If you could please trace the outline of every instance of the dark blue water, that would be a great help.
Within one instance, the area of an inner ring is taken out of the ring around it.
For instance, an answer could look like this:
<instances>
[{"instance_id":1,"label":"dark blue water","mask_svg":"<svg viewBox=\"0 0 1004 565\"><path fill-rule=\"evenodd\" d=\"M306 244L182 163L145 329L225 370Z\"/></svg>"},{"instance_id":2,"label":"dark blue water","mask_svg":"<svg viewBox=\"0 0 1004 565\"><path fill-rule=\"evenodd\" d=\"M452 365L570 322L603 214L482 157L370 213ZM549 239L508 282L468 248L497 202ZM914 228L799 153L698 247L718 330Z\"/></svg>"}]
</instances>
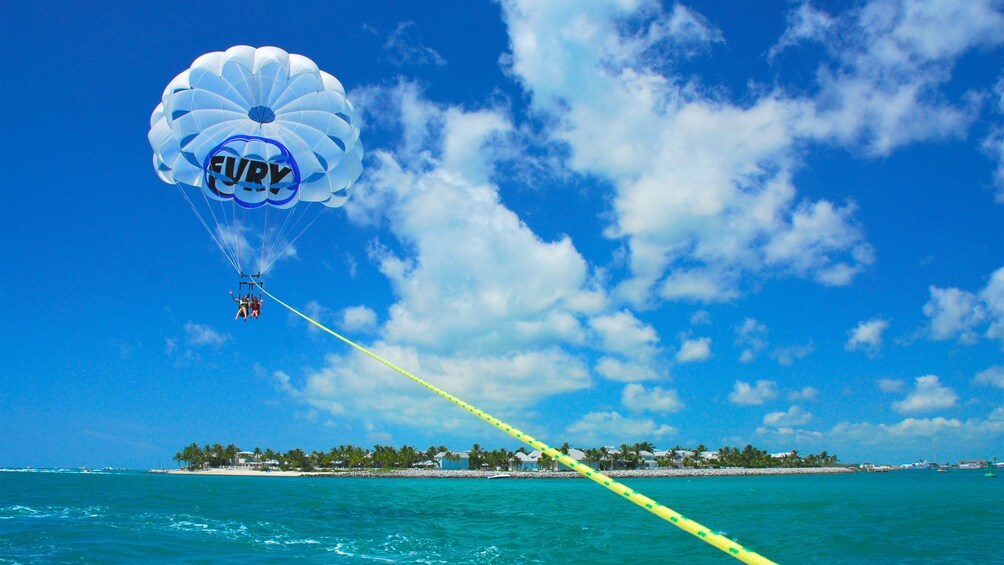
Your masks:
<instances>
[{"instance_id":1,"label":"dark blue water","mask_svg":"<svg viewBox=\"0 0 1004 565\"><path fill-rule=\"evenodd\" d=\"M324 563L727 563L735 562L729 556L586 480L380 479L185 476L121 472L63 473L1 472L0 477L0 559L4 562L218 562L261 563L291 560ZM982 471L903 471L880 474L649 479L623 480L629 486L779 563L1004 563L1004 479L985 479Z\"/></svg>"}]
</instances>

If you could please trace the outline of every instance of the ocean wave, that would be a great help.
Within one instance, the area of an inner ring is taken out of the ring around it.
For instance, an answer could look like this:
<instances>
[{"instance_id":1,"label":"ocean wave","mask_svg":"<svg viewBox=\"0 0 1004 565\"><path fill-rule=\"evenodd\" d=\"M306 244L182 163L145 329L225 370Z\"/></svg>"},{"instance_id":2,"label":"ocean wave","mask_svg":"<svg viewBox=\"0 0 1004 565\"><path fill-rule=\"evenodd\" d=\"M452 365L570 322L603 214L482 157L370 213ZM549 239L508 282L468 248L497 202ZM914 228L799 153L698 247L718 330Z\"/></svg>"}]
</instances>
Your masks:
<instances>
[{"instance_id":1,"label":"ocean wave","mask_svg":"<svg viewBox=\"0 0 1004 565\"><path fill-rule=\"evenodd\" d=\"M0 520L21 519L84 519L99 518L106 509L100 506L76 507L44 506L37 508L21 505L13 505L0 509Z\"/></svg>"}]
</instances>

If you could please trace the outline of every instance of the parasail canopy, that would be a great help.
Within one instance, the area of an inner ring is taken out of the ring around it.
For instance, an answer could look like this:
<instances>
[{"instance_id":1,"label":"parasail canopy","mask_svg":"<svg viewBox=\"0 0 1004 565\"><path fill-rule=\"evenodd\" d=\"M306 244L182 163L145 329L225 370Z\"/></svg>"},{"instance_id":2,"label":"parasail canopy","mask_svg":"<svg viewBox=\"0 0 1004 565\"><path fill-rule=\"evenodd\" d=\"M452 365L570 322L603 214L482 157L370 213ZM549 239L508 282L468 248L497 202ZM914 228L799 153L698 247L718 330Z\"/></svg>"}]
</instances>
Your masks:
<instances>
[{"instance_id":1,"label":"parasail canopy","mask_svg":"<svg viewBox=\"0 0 1004 565\"><path fill-rule=\"evenodd\" d=\"M340 82L309 59L274 47L235 46L225 51L203 54L169 83L152 115L148 137L153 150L153 166L162 180L178 187L222 252L240 273L262 273L276 260L291 253L291 245L326 207L339 207L347 201L350 188L362 172L363 148L359 138L359 120Z\"/></svg>"}]
</instances>

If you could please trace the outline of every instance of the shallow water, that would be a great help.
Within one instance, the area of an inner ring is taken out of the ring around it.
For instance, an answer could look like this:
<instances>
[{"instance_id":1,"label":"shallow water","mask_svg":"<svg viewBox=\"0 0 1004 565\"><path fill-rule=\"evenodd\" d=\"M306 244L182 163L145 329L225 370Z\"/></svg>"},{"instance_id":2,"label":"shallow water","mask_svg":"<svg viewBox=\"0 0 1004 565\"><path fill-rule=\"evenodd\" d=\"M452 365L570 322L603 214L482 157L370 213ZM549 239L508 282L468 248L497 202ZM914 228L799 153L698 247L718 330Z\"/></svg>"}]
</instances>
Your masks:
<instances>
[{"instance_id":1,"label":"shallow water","mask_svg":"<svg viewBox=\"0 0 1004 565\"><path fill-rule=\"evenodd\" d=\"M586 480L493 480L234 477L159 475L136 472L1 472L0 477L0 557L5 562L272 562L291 559L329 563L651 563L656 562L735 563L725 554ZM1004 563L1004 481L984 478L981 471L903 471L883 474L625 479L630 487L780 563Z\"/></svg>"}]
</instances>

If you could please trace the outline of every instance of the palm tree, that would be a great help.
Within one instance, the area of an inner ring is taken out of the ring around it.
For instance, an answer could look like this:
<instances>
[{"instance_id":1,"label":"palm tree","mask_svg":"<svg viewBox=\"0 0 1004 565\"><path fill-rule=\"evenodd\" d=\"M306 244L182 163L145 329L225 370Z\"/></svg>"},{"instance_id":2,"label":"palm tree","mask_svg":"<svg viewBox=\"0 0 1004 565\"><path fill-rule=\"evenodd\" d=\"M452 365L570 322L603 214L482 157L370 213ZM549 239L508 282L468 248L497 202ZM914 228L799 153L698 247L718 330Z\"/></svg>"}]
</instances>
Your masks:
<instances>
[{"instance_id":1,"label":"palm tree","mask_svg":"<svg viewBox=\"0 0 1004 565\"><path fill-rule=\"evenodd\" d=\"M610 463L611 455L609 450L605 445L599 448L600 454L599 463L600 470L610 470L611 466ZM606 463L606 465L603 464Z\"/></svg>"},{"instance_id":2,"label":"palm tree","mask_svg":"<svg viewBox=\"0 0 1004 565\"><path fill-rule=\"evenodd\" d=\"M554 470L554 459L551 457L543 453L537 458L537 465L539 469Z\"/></svg>"},{"instance_id":3,"label":"palm tree","mask_svg":"<svg viewBox=\"0 0 1004 565\"><path fill-rule=\"evenodd\" d=\"M482 465L484 452L478 443L474 443L469 453L469 469L480 469Z\"/></svg>"},{"instance_id":4,"label":"palm tree","mask_svg":"<svg viewBox=\"0 0 1004 565\"><path fill-rule=\"evenodd\" d=\"M631 446L629 446L625 443L620 445L621 455L620 457L623 462L624 469L636 469L639 456L637 451Z\"/></svg>"},{"instance_id":5,"label":"palm tree","mask_svg":"<svg viewBox=\"0 0 1004 565\"><path fill-rule=\"evenodd\" d=\"M412 447L408 445L404 445L398 452L398 458L395 466L399 466L403 468L409 468L419 461L421 455Z\"/></svg>"}]
</instances>

